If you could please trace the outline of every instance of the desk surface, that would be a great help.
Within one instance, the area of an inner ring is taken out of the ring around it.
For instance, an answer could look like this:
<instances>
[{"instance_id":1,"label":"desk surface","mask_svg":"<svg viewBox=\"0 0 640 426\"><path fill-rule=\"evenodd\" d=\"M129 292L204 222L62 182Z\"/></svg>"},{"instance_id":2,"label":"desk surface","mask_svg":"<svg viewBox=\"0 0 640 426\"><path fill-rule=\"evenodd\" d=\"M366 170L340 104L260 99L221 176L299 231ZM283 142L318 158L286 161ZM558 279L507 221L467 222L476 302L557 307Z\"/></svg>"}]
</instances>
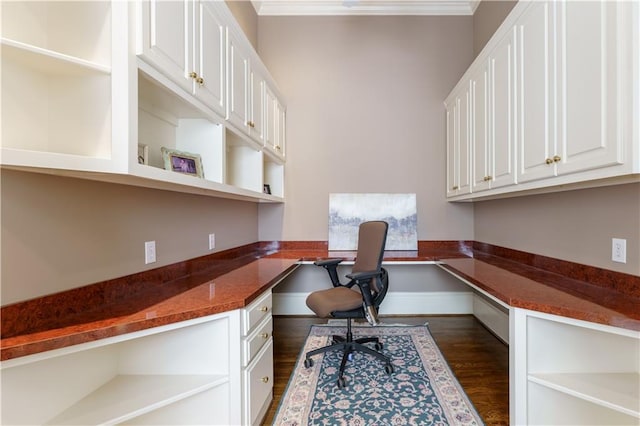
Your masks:
<instances>
[{"instance_id":1,"label":"desk surface","mask_svg":"<svg viewBox=\"0 0 640 426\"><path fill-rule=\"evenodd\" d=\"M227 258L208 262L221 262L226 268L205 268L204 272L190 273L179 278L152 283L145 274L120 279L113 285L124 289L122 294L110 301L105 294L110 287L94 285L1 308L3 336L1 342L0 359L5 360L200 317L242 308L295 269L301 260L307 261L330 257L354 258L355 252L329 252L323 247L293 248L266 251L241 263ZM385 260L397 262L438 261L444 268L461 277L509 305L640 331L640 299L622 294L613 290L570 279L515 262L505 262L494 256L484 256L471 250L466 243L422 246L415 252L391 252L385 254ZM67 299L81 299L75 305Z\"/></svg>"}]
</instances>

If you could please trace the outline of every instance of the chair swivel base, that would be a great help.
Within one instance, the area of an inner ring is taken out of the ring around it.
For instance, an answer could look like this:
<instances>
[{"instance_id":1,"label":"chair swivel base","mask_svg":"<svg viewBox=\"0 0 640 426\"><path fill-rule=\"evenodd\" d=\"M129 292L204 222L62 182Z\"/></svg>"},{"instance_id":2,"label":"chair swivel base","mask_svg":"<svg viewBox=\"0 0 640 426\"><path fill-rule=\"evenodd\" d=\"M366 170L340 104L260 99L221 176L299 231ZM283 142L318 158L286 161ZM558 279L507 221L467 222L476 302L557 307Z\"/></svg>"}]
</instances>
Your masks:
<instances>
[{"instance_id":1,"label":"chair swivel base","mask_svg":"<svg viewBox=\"0 0 640 426\"><path fill-rule=\"evenodd\" d=\"M313 367L314 362L311 357L318 354L333 351L339 351L344 353L341 361L337 383L338 388L343 388L347 385L343 375L347 362L350 358L351 354L355 352L360 352L368 354L382 361L385 365L384 369L387 374L392 374L394 370L389 357L377 351L382 350L382 345L377 338L373 337L367 338L361 338L353 340L350 329L346 338L341 336L333 336L333 344L307 352L305 356L304 364L305 368ZM366 343L374 343L375 350L369 347L364 345Z\"/></svg>"}]
</instances>

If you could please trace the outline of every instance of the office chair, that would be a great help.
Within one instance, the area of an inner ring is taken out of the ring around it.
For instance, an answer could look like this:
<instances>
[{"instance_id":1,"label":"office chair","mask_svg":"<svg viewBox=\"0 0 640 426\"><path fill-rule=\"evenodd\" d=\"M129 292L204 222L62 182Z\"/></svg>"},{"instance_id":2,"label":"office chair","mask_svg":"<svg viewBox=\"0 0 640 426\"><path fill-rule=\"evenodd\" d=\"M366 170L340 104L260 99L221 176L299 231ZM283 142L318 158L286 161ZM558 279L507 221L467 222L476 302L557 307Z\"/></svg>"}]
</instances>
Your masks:
<instances>
[{"instance_id":1,"label":"office chair","mask_svg":"<svg viewBox=\"0 0 640 426\"><path fill-rule=\"evenodd\" d=\"M305 301L307 305L318 317L347 319L347 329L346 336L333 336L333 341L331 345L313 350L306 353L304 364L306 368L313 366L312 356L330 351L339 351L343 352L337 383L338 388L344 388L346 384L343 374L347 363L353 352L362 352L373 356L383 361L386 374L394 373L390 358L379 352L383 346L376 337L353 339L351 319L364 318L373 325L378 325L377 313L379 306L386 295L388 287L388 273L381 265L386 241L388 225L385 221L371 221L362 223L359 228L357 256L351 273L345 276L351 281L345 284L340 283L336 268L343 259L328 259L315 262L315 265L325 268L328 272L333 288L312 292ZM375 350L365 345L365 343L374 343Z\"/></svg>"}]
</instances>

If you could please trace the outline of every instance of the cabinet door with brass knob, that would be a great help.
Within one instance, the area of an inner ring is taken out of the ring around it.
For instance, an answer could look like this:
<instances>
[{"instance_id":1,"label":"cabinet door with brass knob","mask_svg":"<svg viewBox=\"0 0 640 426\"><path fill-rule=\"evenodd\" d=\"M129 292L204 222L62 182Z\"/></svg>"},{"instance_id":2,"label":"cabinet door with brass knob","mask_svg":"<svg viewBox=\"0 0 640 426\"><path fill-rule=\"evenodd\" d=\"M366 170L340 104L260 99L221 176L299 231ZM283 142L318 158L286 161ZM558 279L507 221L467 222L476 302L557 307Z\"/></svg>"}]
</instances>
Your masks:
<instances>
[{"instance_id":1,"label":"cabinet door with brass knob","mask_svg":"<svg viewBox=\"0 0 640 426\"><path fill-rule=\"evenodd\" d=\"M138 53L145 61L150 63L160 70L183 88L191 92L193 81L197 72L193 67L191 51L192 42L190 34L191 28L185 23L190 22L193 11L192 2L178 1L149 0L140 3L142 16L142 25L138 28L139 48Z\"/></svg>"},{"instance_id":2,"label":"cabinet door with brass knob","mask_svg":"<svg viewBox=\"0 0 640 426\"><path fill-rule=\"evenodd\" d=\"M272 153L280 158L284 158L285 126L285 108L280 101L278 96L268 84L265 88L265 137L264 146Z\"/></svg>"},{"instance_id":3,"label":"cabinet door with brass knob","mask_svg":"<svg viewBox=\"0 0 640 426\"><path fill-rule=\"evenodd\" d=\"M208 2L192 0L150 0L141 3L142 15L142 24L138 30L141 50L137 52L144 60L152 65L221 116L225 116L225 63L226 53L225 26L221 18L221 13L214 2Z\"/></svg>"},{"instance_id":4,"label":"cabinet door with brass knob","mask_svg":"<svg viewBox=\"0 0 640 426\"><path fill-rule=\"evenodd\" d=\"M257 356L254 362L244 371L244 384L243 395L245 403L243 411L243 424L256 424L265 413L268 408L272 396L273 382L273 345L271 340Z\"/></svg>"}]
</instances>

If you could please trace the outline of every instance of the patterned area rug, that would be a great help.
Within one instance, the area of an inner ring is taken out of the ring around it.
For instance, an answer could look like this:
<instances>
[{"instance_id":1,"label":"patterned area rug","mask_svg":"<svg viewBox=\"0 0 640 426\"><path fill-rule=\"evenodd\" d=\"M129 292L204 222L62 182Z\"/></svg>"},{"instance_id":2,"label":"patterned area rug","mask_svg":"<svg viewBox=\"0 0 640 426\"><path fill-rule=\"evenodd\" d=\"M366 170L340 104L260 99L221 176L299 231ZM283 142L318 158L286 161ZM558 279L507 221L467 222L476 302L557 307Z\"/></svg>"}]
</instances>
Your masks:
<instances>
[{"instance_id":1,"label":"patterned area rug","mask_svg":"<svg viewBox=\"0 0 640 426\"><path fill-rule=\"evenodd\" d=\"M341 354L333 352L315 356L313 367L304 368L304 355L307 351L330 344L332 334L345 335L345 326L312 326L281 401L273 425L484 425L482 420L451 371L426 326L353 326L354 338L377 336L383 345L382 352L391 357L395 372L391 376L385 373L383 363L373 357L360 353L354 354L345 371L346 387L340 390L336 384Z\"/></svg>"}]
</instances>

